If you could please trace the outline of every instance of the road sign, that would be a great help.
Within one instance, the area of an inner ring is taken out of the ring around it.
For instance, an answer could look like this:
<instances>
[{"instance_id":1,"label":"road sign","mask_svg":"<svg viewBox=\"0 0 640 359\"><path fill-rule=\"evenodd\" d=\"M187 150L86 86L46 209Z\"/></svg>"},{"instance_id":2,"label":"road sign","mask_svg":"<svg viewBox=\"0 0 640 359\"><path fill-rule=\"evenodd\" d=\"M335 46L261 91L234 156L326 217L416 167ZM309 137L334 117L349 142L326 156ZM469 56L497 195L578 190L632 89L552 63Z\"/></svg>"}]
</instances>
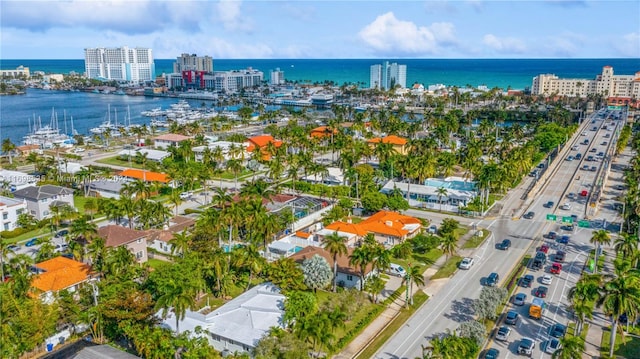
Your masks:
<instances>
[{"instance_id":1,"label":"road sign","mask_svg":"<svg viewBox=\"0 0 640 359\"><path fill-rule=\"evenodd\" d=\"M563 216L562 219L562 223L573 223L573 218L570 216Z\"/></svg>"},{"instance_id":2,"label":"road sign","mask_svg":"<svg viewBox=\"0 0 640 359\"><path fill-rule=\"evenodd\" d=\"M578 226L584 228L589 228L590 226L590 222L587 220L582 220L578 221Z\"/></svg>"},{"instance_id":3,"label":"road sign","mask_svg":"<svg viewBox=\"0 0 640 359\"><path fill-rule=\"evenodd\" d=\"M556 215L552 214L547 214L546 217L547 220L556 221L557 218Z\"/></svg>"}]
</instances>

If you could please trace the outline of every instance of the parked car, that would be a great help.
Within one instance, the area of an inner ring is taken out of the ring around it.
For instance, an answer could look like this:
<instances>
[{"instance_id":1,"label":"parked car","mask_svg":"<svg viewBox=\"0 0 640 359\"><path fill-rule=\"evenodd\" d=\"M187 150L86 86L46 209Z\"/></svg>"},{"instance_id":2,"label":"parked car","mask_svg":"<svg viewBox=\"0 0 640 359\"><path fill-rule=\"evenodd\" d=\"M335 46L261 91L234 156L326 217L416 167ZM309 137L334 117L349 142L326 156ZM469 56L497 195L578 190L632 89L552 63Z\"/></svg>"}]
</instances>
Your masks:
<instances>
[{"instance_id":1,"label":"parked car","mask_svg":"<svg viewBox=\"0 0 640 359\"><path fill-rule=\"evenodd\" d=\"M499 276L497 273L493 272L491 273L490 273L486 280L486 285L492 287L492 286L496 286L499 280Z\"/></svg>"},{"instance_id":2,"label":"parked car","mask_svg":"<svg viewBox=\"0 0 640 359\"><path fill-rule=\"evenodd\" d=\"M505 318L505 323L511 325L516 325L519 319L519 315L517 311L511 310L507 313L507 314Z\"/></svg>"},{"instance_id":3,"label":"parked car","mask_svg":"<svg viewBox=\"0 0 640 359\"><path fill-rule=\"evenodd\" d=\"M7 246L7 250L8 248L9 250L14 252L20 249L21 248L20 246L15 244L12 244Z\"/></svg>"},{"instance_id":4,"label":"parked car","mask_svg":"<svg viewBox=\"0 0 640 359\"><path fill-rule=\"evenodd\" d=\"M484 359L495 359L499 358L499 354L500 354L499 350L495 348L490 348L485 352Z\"/></svg>"},{"instance_id":5,"label":"parked car","mask_svg":"<svg viewBox=\"0 0 640 359\"><path fill-rule=\"evenodd\" d=\"M511 244L511 240L507 239L503 239L501 243L499 243L497 247L502 250L507 250L510 248Z\"/></svg>"},{"instance_id":6,"label":"parked car","mask_svg":"<svg viewBox=\"0 0 640 359\"><path fill-rule=\"evenodd\" d=\"M520 283L521 286L526 288L531 287L531 285L534 280L534 276L532 275L526 275L522 277Z\"/></svg>"},{"instance_id":7,"label":"parked car","mask_svg":"<svg viewBox=\"0 0 640 359\"><path fill-rule=\"evenodd\" d=\"M25 243L26 248L27 247L30 247L36 245L38 240L37 238L33 238L31 239Z\"/></svg>"},{"instance_id":8,"label":"parked car","mask_svg":"<svg viewBox=\"0 0 640 359\"><path fill-rule=\"evenodd\" d=\"M62 238L68 235L69 231L65 229L64 229L57 232L54 237L57 238Z\"/></svg>"},{"instance_id":9,"label":"parked car","mask_svg":"<svg viewBox=\"0 0 640 359\"><path fill-rule=\"evenodd\" d=\"M427 231L428 231L428 233L432 234L436 234L437 232L437 226L433 225L429 227Z\"/></svg>"},{"instance_id":10,"label":"parked car","mask_svg":"<svg viewBox=\"0 0 640 359\"><path fill-rule=\"evenodd\" d=\"M550 272L552 274L560 275L562 268L562 264L555 262L551 265Z\"/></svg>"},{"instance_id":11,"label":"parked car","mask_svg":"<svg viewBox=\"0 0 640 359\"><path fill-rule=\"evenodd\" d=\"M474 263L474 259L470 257L464 257L459 265L459 268L462 269L467 270L471 268Z\"/></svg>"},{"instance_id":12,"label":"parked car","mask_svg":"<svg viewBox=\"0 0 640 359\"><path fill-rule=\"evenodd\" d=\"M193 192L182 192L181 194L180 192L179 198L183 200L191 198L193 196Z\"/></svg>"},{"instance_id":13,"label":"parked car","mask_svg":"<svg viewBox=\"0 0 640 359\"><path fill-rule=\"evenodd\" d=\"M559 323L557 323L553 325L550 330L550 334L551 336L557 338L563 338L566 332L566 326L563 325Z\"/></svg>"},{"instance_id":14,"label":"parked car","mask_svg":"<svg viewBox=\"0 0 640 359\"><path fill-rule=\"evenodd\" d=\"M539 286L534 292L534 295L539 298L546 298L547 293L548 291L548 287L543 286Z\"/></svg>"},{"instance_id":15,"label":"parked car","mask_svg":"<svg viewBox=\"0 0 640 359\"><path fill-rule=\"evenodd\" d=\"M404 277L406 275L406 271L405 270L401 265L393 263L391 263L389 268L387 271L387 273L392 275L400 277Z\"/></svg>"},{"instance_id":16,"label":"parked car","mask_svg":"<svg viewBox=\"0 0 640 359\"><path fill-rule=\"evenodd\" d=\"M533 339L524 337L526 338L521 339L517 350L518 354L530 356L532 356L533 352L533 350L535 347L535 342Z\"/></svg>"},{"instance_id":17,"label":"parked car","mask_svg":"<svg viewBox=\"0 0 640 359\"><path fill-rule=\"evenodd\" d=\"M496 334L495 339L501 341L507 341L511 332L511 328L507 326L503 326L498 329Z\"/></svg>"},{"instance_id":18,"label":"parked car","mask_svg":"<svg viewBox=\"0 0 640 359\"><path fill-rule=\"evenodd\" d=\"M522 217L526 219L530 219L534 218L535 214L535 212L531 211L528 212Z\"/></svg>"},{"instance_id":19,"label":"parked car","mask_svg":"<svg viewBox=\"0 0 640 359\"><path fill-rule=\"evenodd\" d=\"M540 281L542 284L549 285L551 284L553 277L551 275L545 274L540 279Z\"/></svg>"},{"instance_id":20,"label":"parked car","mask_svg":"<svg viewBox=\"0 0 640 359\"><path fill-rule=\"evenodd\" d=\"M560 350L561 345L559 340L555 338L551 338L547 343L545 348L545 352L553 355L559 348Z\"/></svg>"},{"instance_id":21,"label":"parked car","mask_svg":"<svg viewBox=\"0 0 640 359\"><path fill-rule=\"evenodd\" d=\"M513 300L513 304L518 306L522 306L525 304L527 297L527 295L523 293L518 293L514 296Z\"/></svg>"}]
</instances>

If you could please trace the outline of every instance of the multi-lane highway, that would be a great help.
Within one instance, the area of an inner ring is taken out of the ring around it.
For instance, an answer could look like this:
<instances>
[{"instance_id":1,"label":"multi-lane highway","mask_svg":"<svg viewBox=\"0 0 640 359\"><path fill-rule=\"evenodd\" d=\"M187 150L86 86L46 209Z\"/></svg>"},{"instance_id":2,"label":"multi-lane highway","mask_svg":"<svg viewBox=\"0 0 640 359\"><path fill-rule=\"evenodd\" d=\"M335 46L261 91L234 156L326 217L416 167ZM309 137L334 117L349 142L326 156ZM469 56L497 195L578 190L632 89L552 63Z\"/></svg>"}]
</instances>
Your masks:
<instances>
[{"instance_id":1,"label":"multi-lane highway","mask_svg":"<svg viewBox=\"0 0 640 359\"><path fill-rule=\"evenodd\" d=\"M500 274L501 285L525 253L534 254L539 246L545 244L550 247L549 254L550 259L544 267L536 272L528 270L526 274L534 274L535 280L530 288L518 288L515 293L521 292L527 295L526 305L506 309L519 311L520 319L513 329L507 341L501 342L490 341L489 345L500 350L500 358L516 357L520 339L528 336L536 341L533 357L550 357L543 352L549 338L548 329L555 323L567 324L569 320L567 293L579 277L588 252L592 247L589 241L593 229L578 227L578 221L587 219L590 225L600 225L605 218L609 223L618 215L608 206L601 208L590 207L592 192L599 184L619 185L616 179L600 183L607 174L605 166L614 145L617 122L600 118L609 114L593 114L585 121L544 175L548 177L545 183L521 209L522 203L516 199L509 203L504 203L502 214L508 214L476 223L481 227L489 228L495 235L474 252L475 263L471 270L457 272L438 290L376 354L375 358L412 358L422 357L422 347L427 345L430 339L454 330L463 322L474 318L471 302L478 297L487 274L494 272ZM546 296L547 309L542 320L528 319L529 304L543 274L547 274L554 255L559 249L567 252L560 275L554 275ZM542 236L550 231L571 237L566 245ZM496 250L495 244L505 238L512 239L512 247L506 251ZM530 211L535 212L534 218L528 219L511 217L512 213L525 213ZM566 228L562 218L574 221L573 228ZM602 194L612 194L608 186L603 189ZM613 171L609 176L622 176ZM579 152L581 159L574 159Z\"/></svg>"}]
</instances>

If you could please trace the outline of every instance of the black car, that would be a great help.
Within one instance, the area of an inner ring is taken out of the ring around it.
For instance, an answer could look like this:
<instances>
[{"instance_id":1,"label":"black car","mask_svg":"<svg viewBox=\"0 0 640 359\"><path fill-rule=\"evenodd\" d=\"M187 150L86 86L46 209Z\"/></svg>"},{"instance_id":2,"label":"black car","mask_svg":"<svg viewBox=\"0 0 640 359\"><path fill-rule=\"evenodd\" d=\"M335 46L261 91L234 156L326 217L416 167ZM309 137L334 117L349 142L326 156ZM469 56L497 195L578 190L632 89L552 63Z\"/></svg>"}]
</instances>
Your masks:
<instances>
[{"instance_id":1,"label":"black car","mask_svg":"<svg viewBox=\"0 0 640 359\"><path fill-rule=\"evenodd\" d=\"M558 262L563 262L565 260L566 254L564 251L557 251L555 255L555 261Z\"/></svg>"},{"instance_id":2,"label":"black car","mask_svg":"<svg viewBox=\"0 0 640 359\"><path fill-rule=\"evenodd\" d=\"M512 310L508 312L505 318L505 323L511 325L516 325L518 321L519 317L519 316L518 312Z\"/></svg>"},{"instance_id":3,"label":"black car","mask_svg":"<svg viewBox=\"0 0 640 359\"><path fill-rule=\"evenodd\" d=\"M526 275L521 278L521 280L520 285L523 287L529 288L533 282L534 280L534 276L532 275Z\"/></svg>"},{"instance_id":4,"label":"black car","mask_svg":"<svg viewBox=\"0 0 640 359\"><path fill-rule=\"evenodd\" d=\"M566 326L565 326L561 324L557 323L553 325L550 330L550 334L551 336L557 338L563 338L566 332Z\"/></svg>"},{"instance_id":5,"label":"black car","mask_svg":"<svg viewBox=\"0 0 640 359\"><path fill-rule=\"evenodd\" d=\"M499 350L498 350L494 348L491 348L487 350L484 356L484 359L496 359L498 358L500 353Z\"/></svg>"},{"instance_id":6,"label":"black car","mask_svg":"<svg viewBox=\"0 0 640 359\"><path fill-rule=\"evenodd\" d=\"M547 234L547 238L550 239L556 239L557 235L557 233L553 231L551 231Z\"/></svg>"},{"instance_id":7,"label":"black car","mask_svg":"<svg viewBox=\"0 0 640 359\"><path fill-rule=\"evenodd\" d=\"M505 239L500 243L498 244L497 248L502 250L506 250L510 248L511 244L511 242L509 239Z\"/></svg>"},{"instance_id":8,"label":"black car","mask_svg":"<svg viewBox=\"0 0 640 359\"><path fill-rule=\"evenodd\" d=\"M535 214L535 212L531 211L528 212L522 217L526 219L530 219L534 218Z\"/></svg>"},{"instance_id":9,"label":"black car","mask_svg":"<svg viewBox=\"0 0 640 359\"><path fill-rule=\"evenodd\" d=\"M554 206L554 202L553 201L550 201L546 202L543 206L546 208L552 208Z\"/></svg>"},{"instance_id":10,"label":"black car","mask_svg":"<svg viewBox=\"0 0 640 359\"><path fill-rule=\"evenodd\" d=\"M534 295L539 298L546 298L547 292L548 292L548 288L544 286L540 286L535 290Z\"/></svg>"},{"instance_id":11,"label":"black car","mask_svg":"<svg viewBox=\"0 0 640 359\"><path fill-rule=\"evenodd\" d=\"M487 277L486 281L486 285L489 286L496 286L499 280L499 276L497 273L493 272Z\"/></svg>"}]
</instances>

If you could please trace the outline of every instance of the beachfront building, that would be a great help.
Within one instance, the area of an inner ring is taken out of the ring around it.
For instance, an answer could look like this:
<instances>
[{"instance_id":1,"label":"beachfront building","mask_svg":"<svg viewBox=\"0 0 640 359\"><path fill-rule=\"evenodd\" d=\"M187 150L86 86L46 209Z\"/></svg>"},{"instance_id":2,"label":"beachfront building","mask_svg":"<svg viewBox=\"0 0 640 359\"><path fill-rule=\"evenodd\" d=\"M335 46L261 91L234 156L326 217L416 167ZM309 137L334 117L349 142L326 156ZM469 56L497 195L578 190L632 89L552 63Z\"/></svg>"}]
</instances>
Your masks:
<instances>
[{"instance_id":1,"label":"beachfront building","mask_svg":"<svg viewBox=\"0 0 640 359\"><path fill-rule=\"evenodd\" d=\"M385 60L382 64L378 64L370 66L370 88L373 89L389 90L398 86L402 88L406 88L406 77L407 69L406 65L400 65L396 63L390 63Z\"/></svg>"},{"instance_id":2,"label":"beachfront building","mask_svg":"<svg viewBox=\"0 0 640 359\"><path fill-rule=\"evenodd\" d=\"M92 79L112 80L136 83L142 83L146 81L153 81L156 76L152 49L148 48L130 48L126 46L118 48L88 48L84 50L85 54L85 72L86 76Z\"/></svg>"},{"instance_id":3,"label":"beachfront building","mask_svg":"<svg viewBox=\"0 0 640 359\"><path fill-rule=\"evenodd\" d=\"M25 200L19 200L12 198L0 196L0 231L10 231L18 227L18 217L23 213L27 213L27 204Z\"/></svg>"},{"instance_id":4,"label":"beachfront building","mask_svg":"<svg viewBox=\"0 0 640 359\"><path fill-rule=\"evenodd\" d=\"M215 90L219 92L230 93L236 93L243 89L261 85L263 80L264 75L262 71L256 70L250 67L243 70L219 71L214 72L215 84Z\"/></svg>"},{"instance_id":5,"label":"beachfront building","mask_svg":"<svg viewBox=\"0 0 640 359\"><path fill-rule=\"evenodd\" d=\"M211 346L224 353L244 353L251 354L262 337L269 333L272 327L284 328L283 320L285 295L280 294L280 289L269 283L264 283L255 286L213 311L208 305L198 311L186 310L182 318L179 322L179 329L181 333L187 331L193 336L205 337ZM176 322L175 313L170 310L163 319L162 325L176 331ZM198 326L202 329L199 333L195 333Z\"/></svg>"},{"instance_id":6,"label":"beachfront building","mask_svg":"<svg viewBox=\"0 0 640 359\"><path fill-rule=\"evenodd\" d=\"M434 210L458 213L462 208L467 206L477 195L476 183L459 177L448 177L444 179L427 179L424 184L411 184L403 182L389 181L385 184L381 190L382 193L388 194L392 193L396 189L401 191L412 207L426 208ZM444 191L440 190L442 187Z\"/></svg>"},{"instance_id":7,"label":"beachfront building","mask_svg":"<svg viewBox=\"0 0 640 359\"><path fill-rule=\"evenodd\" d=\"M30 76L30 72L29 67L26 67L21 65L14 69L0 70L0 78L18 78L22 77L28 79Z\"/></svg>"},{"instance_id":8,"label":"beachfront building","mask_svg":"<svg viewBox=\"0 0 640 359\"><path fill-rule=\"evenodd\" d=\"M270 84L273 85L281 85L285 83L284 71L281 71L280 68L276 68L276 69L271 71L270 74Z\"/></svg>"},{"instance_id":9,"label":"beachfront building","mask_svg":"<svg viewBox=\"0 0 640 359\"><path fill-rule=\"evenodd\" d=\"M47 218L52 217L52 207L68 206L75 210L75 208L72 189L54 185L45 185L41 186L30 186L13 192L14 198L25 201L27 205L28 213L35 217L38 221Z\"/></svg>"},{"instance_id":10,"label":"beachfront building","mask_svg":"<svg viewBox=\"0 0 640 359\"><path fill-rule=\"evenodd\" d=\"M601 95L605 97L624 97L634 99L640 99L640 71L632 75L614 75L614 69L610 66L604 66L601 74L597 75L594 79L566 79L560 78L554 74L541 74L533 78L531 93L537 95L552 96L550 95L577 97L586 97L590 95Z\"/></svg>"},{"instance_id":11,"label":"beachfront building","mask_svg":"<svg viewBox=\"0 0 640 359\"><path fill-rule=\"evenodd\" d=\"M177 57L176 61L173 65L173 69L174 73L181 73L184 71L199 71L207 73L212 73L214 68L213 63L212 57L208 56L198 56L195 54L190 54L184 53Z\"/></svg>"}]
</instances>

